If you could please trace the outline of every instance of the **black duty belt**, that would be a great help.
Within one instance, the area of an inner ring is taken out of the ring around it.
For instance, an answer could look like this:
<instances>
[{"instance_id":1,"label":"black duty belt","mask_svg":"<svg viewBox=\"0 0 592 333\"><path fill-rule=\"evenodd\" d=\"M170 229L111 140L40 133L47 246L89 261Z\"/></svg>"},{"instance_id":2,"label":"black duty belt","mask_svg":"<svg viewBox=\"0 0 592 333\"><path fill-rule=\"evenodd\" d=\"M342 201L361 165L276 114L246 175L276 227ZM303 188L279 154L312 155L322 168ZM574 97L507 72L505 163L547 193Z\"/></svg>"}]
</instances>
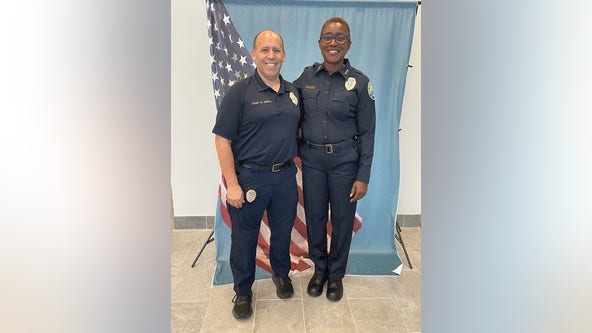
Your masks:
<instances>
[{"instance_id":1,"label":"black duty belt","mask_svg":"<svg viewBox=\"0 0 592 333\"><path fill-rule=\"evenodd\" d=\"M347 140L333 144L317 144L307 141L305 141L305 145L309 148L317 149L322 151L328 154L331 154L347 146L352 146L352 142L353 143L357 141L354 139L349 139Z\"/></svg>"},{"instance_id":2,"label":"black duty belt","mask_svg":"<svg viewBox=\"0 0 592 333\"><path fill-rule=\"evenodd\" d=\"M290 161L287 161L282 163L278 163L268 166L261 165L254 163L242 161L236 163L238 164L238 165L248 169L261 171L265 171L278 172L286 168L290 165Z\"/></svg>"}]
</instances>

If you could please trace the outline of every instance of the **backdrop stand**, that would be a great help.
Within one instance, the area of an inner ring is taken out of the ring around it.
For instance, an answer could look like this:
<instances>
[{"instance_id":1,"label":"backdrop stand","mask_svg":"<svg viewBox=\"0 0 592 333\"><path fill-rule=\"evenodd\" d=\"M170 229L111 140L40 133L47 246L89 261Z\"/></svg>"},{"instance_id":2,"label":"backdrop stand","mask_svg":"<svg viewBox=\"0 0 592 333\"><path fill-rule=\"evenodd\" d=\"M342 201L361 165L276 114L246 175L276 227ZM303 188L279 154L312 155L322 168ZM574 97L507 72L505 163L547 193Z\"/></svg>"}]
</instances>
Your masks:
<instances>
[{"instance_id":1,"label":"backdrop stand","mask_svg":"<svg viewBox=\"0 0 592 333\"><path fill-rule=\"evenodd\" d=\"M194 267L195 264L201 255L207 245L213 241L214 241L214 236L213 238L214 233L214 229L213 228L208 238L204 243L199 252L195 258L191 266L192 267Z\"/></svg>"},{"instance_id":2,"label":"backdrop stand","mask_svg":"<svg viewBox=\"0 0 592 333\"><path fill-rule=\"evenodd\" d=\"M395 238L401 245L404 251L404 253L408 262L409 268L411 269L413 268L407 251L401 235L401 229L398 224L398 222L396 222L396 231Z\"/></svg>"}]
</instances>

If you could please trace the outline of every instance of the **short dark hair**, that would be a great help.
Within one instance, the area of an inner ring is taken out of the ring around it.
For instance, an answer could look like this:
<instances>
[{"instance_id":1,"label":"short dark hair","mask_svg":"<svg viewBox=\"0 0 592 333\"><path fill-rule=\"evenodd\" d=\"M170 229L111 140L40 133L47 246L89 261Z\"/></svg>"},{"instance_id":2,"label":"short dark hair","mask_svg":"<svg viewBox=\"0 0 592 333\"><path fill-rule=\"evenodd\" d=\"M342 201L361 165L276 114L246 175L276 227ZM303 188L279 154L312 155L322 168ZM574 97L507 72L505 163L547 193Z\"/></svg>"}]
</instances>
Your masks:
<instances>
[{"instance_id":1,"label":"short dark hair","mask_svg":"<svg viewBox=\"0 0 592 333\"><path fill-rule=\"evenodd\" d=\"M348 23L343 18L339 17L332 17L325 21L325 22L322 26L320 34L322 35L323 32L326 26L331 23L340 23L346 27L348 35L352 35L350 33L350 29Z\"/></svg>"}]
</instances>

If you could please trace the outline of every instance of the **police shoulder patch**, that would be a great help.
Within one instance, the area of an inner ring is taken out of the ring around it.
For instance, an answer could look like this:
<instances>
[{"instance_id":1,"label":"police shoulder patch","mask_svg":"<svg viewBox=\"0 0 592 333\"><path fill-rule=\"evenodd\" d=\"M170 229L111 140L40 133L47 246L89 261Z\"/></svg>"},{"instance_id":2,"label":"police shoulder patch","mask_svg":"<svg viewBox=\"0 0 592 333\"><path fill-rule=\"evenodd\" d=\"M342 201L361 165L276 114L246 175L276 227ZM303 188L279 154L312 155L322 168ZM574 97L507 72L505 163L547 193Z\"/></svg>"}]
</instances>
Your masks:
<instances>
[{"instance_id":1,"label":"police shoulder patch","mask_svg":"<svg viewBox=\"0 0 592 333\"><path fill-rule=\"evenodd\" d=\"M369 97L373 100L375 100L374 91L373 87L371 83L372 82L368 82L367 90L368 92Z\"/></svg>"}]
</instances>

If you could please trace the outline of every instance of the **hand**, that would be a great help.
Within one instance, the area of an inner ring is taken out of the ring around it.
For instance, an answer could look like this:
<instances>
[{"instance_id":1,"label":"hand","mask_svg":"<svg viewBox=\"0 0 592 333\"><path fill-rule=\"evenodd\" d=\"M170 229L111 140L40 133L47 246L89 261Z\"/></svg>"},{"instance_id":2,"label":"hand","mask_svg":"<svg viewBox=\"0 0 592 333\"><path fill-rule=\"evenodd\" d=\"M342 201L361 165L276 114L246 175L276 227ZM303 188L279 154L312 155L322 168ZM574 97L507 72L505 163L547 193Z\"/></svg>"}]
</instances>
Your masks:
<instances>
[{"instance_id":1,"label":"hand","mask_svg":"<svg viewBox=\"0 0 592 333\"><path fill-rule=\"evenodd\" d=\"M364 183L360 181L354 181L350 193L350 202L353 202L363 198L367 192L368 184Z\"/></svg>"},{"instance_id":2,"label":"hand","mask_svg":"<svg viewBox=\"0 0 592 333\"><path fill-rule=\"evenodd\" d=\"M233 186L227 188L226 199L227 203L236 208L239 209L241 208L244 202L244 197L242 189L240 186Z\"/></svg>"}]
</instances>

